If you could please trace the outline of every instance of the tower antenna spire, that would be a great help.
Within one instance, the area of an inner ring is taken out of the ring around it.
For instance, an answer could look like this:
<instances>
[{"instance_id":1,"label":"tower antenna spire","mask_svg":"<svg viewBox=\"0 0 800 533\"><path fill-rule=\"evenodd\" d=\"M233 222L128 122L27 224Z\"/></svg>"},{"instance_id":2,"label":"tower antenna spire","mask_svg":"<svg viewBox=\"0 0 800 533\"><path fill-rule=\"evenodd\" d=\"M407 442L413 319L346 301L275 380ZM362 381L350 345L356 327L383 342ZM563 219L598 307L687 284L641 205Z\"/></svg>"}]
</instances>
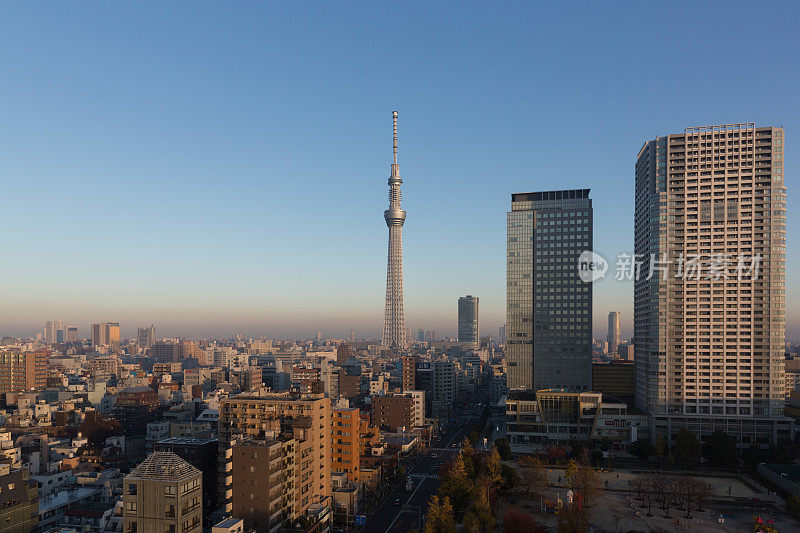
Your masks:
<instances>
[{"instance_id":1,"label":"tower antenna spire","mask_svg":"<svg viewBox=\"0 0 800 533\"><path fill-rule=\"evenodd\" d=\"M397 119L398 113L395 109L393 112L393 148L394 164L397 164Z\"/></svg>"}]
</instances>

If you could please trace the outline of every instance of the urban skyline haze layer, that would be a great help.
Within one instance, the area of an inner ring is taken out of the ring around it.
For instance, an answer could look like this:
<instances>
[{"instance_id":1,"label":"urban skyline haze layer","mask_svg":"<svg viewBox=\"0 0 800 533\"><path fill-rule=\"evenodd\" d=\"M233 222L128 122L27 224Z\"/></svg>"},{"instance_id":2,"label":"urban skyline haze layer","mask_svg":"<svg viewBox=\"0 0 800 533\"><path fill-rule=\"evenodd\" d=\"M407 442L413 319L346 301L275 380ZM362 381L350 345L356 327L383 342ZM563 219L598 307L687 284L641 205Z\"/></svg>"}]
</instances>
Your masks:
<instances>
[{"instance_id":1,"label":"urban skyline haze layer","mask_svg":"<svg viewBox=\"0 0 800 533\"><path fill-rule=\"evenodd\" d=\"M594 249L610 262L610 273L593 288L593 337L605 337L609 311L621 310L623 338L632 336L633 283L613 280L615 256L633 249L634 163L645 141L699 125L747 122L784 127L788 227L800 209L796 193L798 102L796 4L739 5L679 3L631 7L620 4L553 5L452 3L408 5L247 5L235 10L213 4L130 6L87 2L80 4L5 4L0 13L0 99L4 217L0 224L5 251L0 267L0 335L34 335L51 319L78 326L86 338L91 323L120 322L123 337L134 337L138 327L155 323L161 336L311 336L320 329L329 337L380 337L383 319L386 272L386 162L390 156L387 117L396 108L402 119L403 208L414 214L404 226L403 263L406 325L456 336L458 296L479 296L481 334L495 336L506 315L506 217L512 193L591 188L594 215ZM800 302L793 298L800 269L800 250L789 231L787 246L787 328L790 339L800 340Z\"/></svg>"}]
</instances>

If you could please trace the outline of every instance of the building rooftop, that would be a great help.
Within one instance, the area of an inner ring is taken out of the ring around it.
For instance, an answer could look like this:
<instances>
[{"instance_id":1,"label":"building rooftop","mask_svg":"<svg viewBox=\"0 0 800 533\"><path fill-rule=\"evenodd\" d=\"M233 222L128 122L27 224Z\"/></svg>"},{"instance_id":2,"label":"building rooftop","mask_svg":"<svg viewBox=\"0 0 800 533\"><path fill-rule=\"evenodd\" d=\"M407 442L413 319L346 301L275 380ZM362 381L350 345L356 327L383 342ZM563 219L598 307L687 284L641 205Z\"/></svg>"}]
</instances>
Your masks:
<instances>
[{"instance_id":1,"label":"building rooftop","mask_svg":"<svg viewBox=\"0 0 800 533\"><path fill-rule=\"evenodd\" d=\"M577 189L573 190L561 190L521 193L512 193L512 202L523 201L561 200L564 199L577 199L588 198L589 196L590 189Z\"/></svg>"},{"instance_id":2,"label":"building rooftop","mask_svg":"<svg viewBox=\"0 0 800 533\"><path fill-rule=\"evenodd\" d=\"M212 442L218 442L218 439L214 438L198 437L170 437L157 441L157 444L165 444L184 445L188 444L195 445L203 445Z\"/></svg>"},{"instance_id":3,"label":"building rooftop","mask_svg":"<svg viewBox=\"0 0 800 533\"><path fill-rule=\"evenodd\" d=\"M201 473L195 467L177 455L171 452L154 452L135 468L133 469L128 477L132 478L166 480L176 480Z\"/></svg>"}]
</instances>

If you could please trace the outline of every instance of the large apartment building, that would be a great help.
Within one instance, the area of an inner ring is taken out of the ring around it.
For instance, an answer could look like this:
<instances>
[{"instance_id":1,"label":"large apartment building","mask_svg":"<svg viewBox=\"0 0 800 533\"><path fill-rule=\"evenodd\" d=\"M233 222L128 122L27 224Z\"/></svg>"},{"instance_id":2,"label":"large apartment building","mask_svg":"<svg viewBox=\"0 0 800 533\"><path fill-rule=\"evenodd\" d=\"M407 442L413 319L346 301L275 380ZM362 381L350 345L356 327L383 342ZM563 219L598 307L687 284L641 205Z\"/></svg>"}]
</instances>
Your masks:
<instances>
[{"instance_id":1,"label":"large apartment building","mask_svg":"<svg viewBox=\"0 0 800 533\"><path fill-rule=\"evenodd\" d=\"M593 249L593 210L588 188L513 194L511 210L507 215L507 311L508 389L533 390L563 388L575 391L588 391L591 387L592 341L592 283L579 278L578 260L582 253Z\"/></svg>"},{"instance_id":2,"label":"large apartment building","mask_svg":"<svg viewBox=\"0 0 800 533\"><path fill-rule=\"evenodd\" d=\"M292 438L271 438L267 440L245 440L232 446L233 495L232 504L234 517L243 519L246 531L263 531L272 533L281 529L292 515L294 506L295 458L294 448L297 442Z\"/></svg>"},{"instance_id":3,"label":"large apartment building","mask_svg":"<svg viewBox=\"0 0 800 533\"><path fill-rule=\"evenodd\" d=\"M259 396L241 395L220 401L219 435L220 445L220 493L227 510L232 511L233 477L232 444L244 440L293 440L294 460L290 512L286 520L291 521L308 513L310 507L321 505L329 508L331 495L331 403L329 398L319 394L297 396L286 393Z\"/></svg>"},{"instance_id":4,"label":"large apartment building","mask_svg":"<svg viewBox=\"0 0 800 533\"><path fill-rule=\"evenodd\" d=\"M48 352L21 352L14 350L0 352L0 393L29 391L36 389L44 389L47 384L48 369L47 364Z\"/></svg>"},{"instance_id":5,"label":"large apartment building","mask_svg":"<svg viewBox=\"0 0 800 533\"><path fill-rule=\"evenodd\" d=\"M346 474L350 482L357 483L360 479L360 409L348 407L333 407L332 412L332 460L331 469L333 473L341 473Z\"/></svg>"},{"instance_id":6,"label":"large apartment building","mask_svg":"<svg viewBox=\"0 0 800 533\"><path fill-rule=\"evenodd\" d=\"M779 127L757 127L752 123L687 128L684 132L646 141L639 152L635 169L635 252L640 271L635 280L634 315L636 404L653 416L654 438L665 437L669 443L683 425L702 438L719 428L737 437L740 445L765 444L789 437L790 426L783 416L784 378L786 192L783 175L783 129Z\"/></svg>"}]
</instances>

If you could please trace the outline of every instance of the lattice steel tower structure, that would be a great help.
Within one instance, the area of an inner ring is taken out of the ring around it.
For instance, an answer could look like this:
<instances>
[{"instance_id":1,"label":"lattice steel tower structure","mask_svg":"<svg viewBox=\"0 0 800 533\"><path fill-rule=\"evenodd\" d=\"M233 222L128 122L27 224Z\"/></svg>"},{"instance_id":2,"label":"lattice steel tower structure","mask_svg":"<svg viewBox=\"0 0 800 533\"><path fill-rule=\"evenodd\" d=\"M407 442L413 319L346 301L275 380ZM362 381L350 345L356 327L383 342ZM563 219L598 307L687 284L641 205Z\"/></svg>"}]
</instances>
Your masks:
<instances>
[{"instance_id":1,"label":"lattice steel tower structure","mask_svg":"<svg viewBox=\"0 0 800 533\"><path fill-rule=\"evenodd\" d=\"M407 213L401 209L401 192L402 180L399 175L399 167L397 161L397 111L393 111L393 161L388 181L389 189L389 209L384 212L384 217L389 230L387 274L387 279L383 336L383 345L390 348L403 349L407 346L403 296L402 237L402 229Z\"/></svg>"}]
</instances>

